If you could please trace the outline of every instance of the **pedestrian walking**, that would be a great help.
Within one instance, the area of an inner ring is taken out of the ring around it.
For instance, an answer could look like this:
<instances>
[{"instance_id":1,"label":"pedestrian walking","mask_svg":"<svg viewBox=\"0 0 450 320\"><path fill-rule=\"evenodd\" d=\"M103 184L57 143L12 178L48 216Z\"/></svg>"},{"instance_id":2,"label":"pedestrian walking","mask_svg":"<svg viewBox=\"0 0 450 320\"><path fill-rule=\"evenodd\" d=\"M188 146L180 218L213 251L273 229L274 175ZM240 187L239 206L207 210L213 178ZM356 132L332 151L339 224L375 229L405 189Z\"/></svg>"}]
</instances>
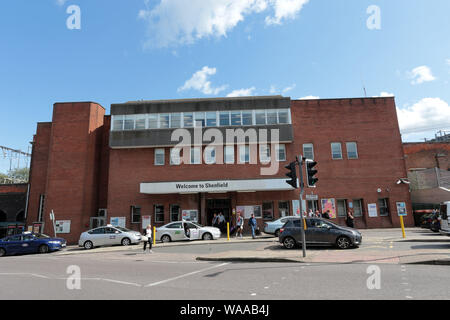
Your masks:
<instances>
[{"instance_id":1,"label":"pedestrian walking","mask_svg":"<svg viewBox=\"0 0 450 320\"><path fill-rule=\"evenodd\" d=\"M226 232L225 223L225 218L222 213L223 212L219 212L218 218L219 222L219 227L221 231L222 232Z\"/></svg>"},{"instance_id":2,"label":"pedestrian walking","mask_svg":"<svg viewBox=\"0 0 450 320\"><path fill-rule=\"evenodd\" d=\"M347 212L347 218L346 222L348 227L353 228L354 228L354 218L353 209L349 209Z\"/></svg>"},{"instance_id":3,"label":"pedestrian walking","mask_svg":"<svg viewBox=\"0 0 450 320\"><path fill-rule=\"evenodd\" d=\"M308 216L309 218L313 218L314 217L314 213L312 209L309 209Z\"/></svg>"},{"instance_id":4,"label":"pedestrian walking","mask_svg":"<svg viewBox=\"0 0 450 320\"><path fill-rule=\"evenodd\" d=\"M319 210L316 210L315 213L315 217L317 218L321 218L322 216Z\"/></svg>"},{"instance_id":5,"label":"pedestrian walking","mask_svg":"<svg viewBox=\"0 0 450 320\"><path fill-rule=\"evenodd\" d=\"M240 238L244 237L243 236L242 234L243 232L244 220L240 213L239 213L237 218L236 229L236 235L235 237L237 238L239 234Z\"/></svg>"},{"instance_id":6,"label":"pedestrian walking","mask_svg":"<svg viewBox=\"0 0 450 320\"><path fill-rule=\"evenodd\" d=\"M145 253L147 245L148 242L149 249L149 253L152 253L152 240L153 242L152 235L152 229L151 225L148 225L145 231L145 236L147 237L147 241L144 241L144 245L143 249L144 253Z\"/></svg>"},{"instance_id":7,"label":"pedestrian walking","mask_svg":"<svg viewBox=\"0 0 450 320\"><path fill-rule=\"evenodd\" d=\"M329 215L330 211L328 209L326 212L322 214L322 217L326 219L330 219L330 213Z\"/></svg>"},{"instance_id":8,"label":"pedestrian walking","mask_svg":"<svg viewBox=\"0 0 450 320\"><path fill-rule=\"evenodd\" d=\"M251 214L251 217L249 221L249 226L251 227L252 233L252 238L254 239L256 238L256 234L257 222L254 216L254 214Z\"/></svg>"}]
</instances>

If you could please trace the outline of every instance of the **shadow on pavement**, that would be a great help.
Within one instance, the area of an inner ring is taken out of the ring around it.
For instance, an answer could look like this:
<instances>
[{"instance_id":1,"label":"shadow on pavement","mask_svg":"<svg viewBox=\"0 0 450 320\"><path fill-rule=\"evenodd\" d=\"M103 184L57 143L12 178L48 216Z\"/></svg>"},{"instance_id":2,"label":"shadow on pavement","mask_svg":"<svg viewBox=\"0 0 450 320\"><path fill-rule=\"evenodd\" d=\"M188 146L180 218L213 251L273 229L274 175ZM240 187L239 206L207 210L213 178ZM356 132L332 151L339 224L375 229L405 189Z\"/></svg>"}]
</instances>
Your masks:
<instances>
[{"instance_id":1,"label":"shadow on pavement","mask_svg":"<svg viewBox=\"0 0 450 320\"><path fill-rule=\"evenodd\" d=\"M450 249L450 243L446 244L442 244L428 245L423 245L411 246L411 249L445 249Z\"/></svg>"}]
</instances>

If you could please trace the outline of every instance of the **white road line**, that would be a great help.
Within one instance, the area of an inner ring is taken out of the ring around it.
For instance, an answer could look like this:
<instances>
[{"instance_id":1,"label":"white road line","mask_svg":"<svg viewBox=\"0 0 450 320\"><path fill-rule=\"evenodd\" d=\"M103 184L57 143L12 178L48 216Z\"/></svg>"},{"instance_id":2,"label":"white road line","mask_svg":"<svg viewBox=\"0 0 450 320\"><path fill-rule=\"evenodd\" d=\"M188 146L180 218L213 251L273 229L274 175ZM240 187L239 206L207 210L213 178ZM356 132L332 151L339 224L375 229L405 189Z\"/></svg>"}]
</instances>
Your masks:
<instances>
[{"instance_id":1,"label":"white road line","mask_svg":"<svg viewBox=\"0 0 450 320\"><path fill-rule=\"evenodd\" d=\"M104 281L109 282L120 284L129 285L140 287L142 287L142 285L135 283L128 282L116 280L111 279L107 279L101 278L100 280Z\"/></svg>"},{"instance_id":2,"label":"white road line","mask_svg":"<svg viewBox=\"0 0 450 320\"><path fill-rule=\"evenodd\" d=\"M217 265L204 269L203 269L189 273L172 278L161 281L160 281L146 285L145 287L153 287L158 285L176 280L190 276L196 274L206 271L224 266L230 264L228 263L222 263L224 264Z\"/></svg>"}]
</instances>

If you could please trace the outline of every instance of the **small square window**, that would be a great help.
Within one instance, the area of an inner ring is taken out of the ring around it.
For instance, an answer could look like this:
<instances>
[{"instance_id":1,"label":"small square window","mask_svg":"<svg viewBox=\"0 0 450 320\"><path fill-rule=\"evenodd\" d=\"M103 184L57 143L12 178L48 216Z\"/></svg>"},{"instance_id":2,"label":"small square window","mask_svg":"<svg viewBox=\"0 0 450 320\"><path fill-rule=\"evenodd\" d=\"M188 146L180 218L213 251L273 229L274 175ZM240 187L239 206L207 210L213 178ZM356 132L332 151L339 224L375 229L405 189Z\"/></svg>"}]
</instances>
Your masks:
<instances>
[{"instance_id":1,"label":"small square window","mask_svg":"<svg viewBox=\"0 0 450 320\"><path fill-rule=\"evenodd\" d=\"M260 162L263 163L269 163L271 160L271 154L270 145L260 145Z\"/></svg>"},{"instance_id":2,"label":"small square window","mask_svg":"<svg viewBox=\"0 0 450 320\"><path fill-rule=\"evenodd\" d=\"M284 144L279 144L281 145L276 146L277 156L277 161L282 162L282 161L286 161L286 149Z\"/></svg>"},{"instance_id":3,"label":"small square window","mask_svg":"<svg viewBox=\"0 0 450 320\"><path fill-rule=\"evenodd\" d=\"M170 164L173 165L180 165L181 163L181 155L180 157L181 149L179 148L173 148L171 149L170 160Z\"/></svg>"},{"instance_id":4,"label":"small square window","mask_svg":"<svg viewBox=\"0 0 450 320\"><path fill-rule=\"evenodd\" d=\"M194 122L193 113L185 113L183 114L184 124L183 128L192 128Z\"/></svg>"},{"instance_id":5,"label":"small square window","mask_svg":"<svg viewBox=\"0 0 450 320\"><path fill-rule=\"evenodd\" d=\"M230 126L230 112L220 112L220 126Z\"/></svg>"},{"instance_id":6,"label":"small square window","mask_svg":"<svg viewBox=\"0 0 450 320\"><path fill-rule=\"evenodd\" d=\"M346 145L347 149L347 153L348 159L358 159L357 143L355 142L347 142Z\"/></svg>"},{"instance_id":7,"label":"small square window","mask_svg":"<svg viewBox=\"0 0 450 320\"><path fill-rule=\"evenodd\" d=\"M170 128L170 114L160 114L160 128Z\"/></svg>"},{"instance_id":8,"label":"small square window","mask_svg":"<svg viewBox=\"0 0 450 320\"><path fill-rule=\"evenodd\" d=\"M155 165L161 166L165 164L165 149L155 149Z\"/></svg>"},{"instance_id":9,"label":"small square window","mask_svg":"<svg viewBox=\"0 0 450 320\"><path fill-rule=\"evenodd\" d=\"M157 129L158 127L158 114L149 114L148 119L149 117L149 129Z\"/></svg>"},{"instance_id":10,"label":"small square window","mask_svg":"<svg viewBox=\"0 0 450 320\"><path fill-rule=\"evenodd\" d=\"M266 114L265 110L258 110L256 111L255 112L255 119L256 125L266 125Z\"/></svg>"},{"instance_id":11,"label":"small square window","mask_svg":"<svg viewBox=\"0 0 450 320\"><path fill-rule=\"evenodd\" d=\"M312 143L307 143L309 144L303 144L303 156L307 159L314 160L314 148Z\"/></svg>"},{"instance_id":12,"label":"small square window","mask_svg":"<svg viewBox=\"0 0 450 320\"><path fill-rule=\"evenodd\" d=\"M131 222L136 224L141 222L141 208L137 206L131 206Z\"/></svg>"},{"instance_id":13,"label":"small square window","mask_svg":"<svg viewBox=\"0 0 450 320\"><path fill-rule=\"evenodd\" d=\"M332 159L343 159L342 154L342 150L341 143L331 143L332 155Z\"/></svg>"},{"instance_id":14,"label":"small square window","mask_svg":"<svg viewBox=\"0 0 450 320\"><path fill-rule=\"evenodd\" d=\"M170 119L171 124L170 127L173 128L181 128L181 113L172 113Z\"/></svg>"},{"instance_id":15,"label":"small square window","mask_svg":"<svg viewBox=\"0 0 450 320\"><path fill-rule=\"evenodd\" d=\"M162 205L155 205L154 208L155 218L155 222L158 223L164 223L164 206Z\"/></svg>"}]
</instances>

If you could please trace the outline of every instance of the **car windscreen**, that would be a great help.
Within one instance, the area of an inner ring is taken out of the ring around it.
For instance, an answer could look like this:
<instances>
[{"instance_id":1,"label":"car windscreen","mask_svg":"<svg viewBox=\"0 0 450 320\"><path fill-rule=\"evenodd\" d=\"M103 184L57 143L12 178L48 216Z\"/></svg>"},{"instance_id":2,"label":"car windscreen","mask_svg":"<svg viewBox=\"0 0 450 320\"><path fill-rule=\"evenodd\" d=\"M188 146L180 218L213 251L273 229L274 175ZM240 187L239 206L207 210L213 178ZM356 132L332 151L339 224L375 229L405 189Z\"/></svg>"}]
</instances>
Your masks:
<instances>
[{"instance_id":1,"label":"car windscreen","mask_svg":"<svg viewBox=\"0 0 450 320\"><path fill-rule=\"evenodd\" d=\"M114 227L114 228L119 230L123 232L128 232L133 231L125 228L119 227Z\"/></svg>"},{"instance_id":2,"label":"car windscreen","mask_svg":"<svg viewBox=\"0 0 450 320\"><path fill-rule=\"evenodd\" d=\"M44 234L33 234L36 238L41 239L46 239L50 238L50 237Z\"/></svg>"}]
</instances>

